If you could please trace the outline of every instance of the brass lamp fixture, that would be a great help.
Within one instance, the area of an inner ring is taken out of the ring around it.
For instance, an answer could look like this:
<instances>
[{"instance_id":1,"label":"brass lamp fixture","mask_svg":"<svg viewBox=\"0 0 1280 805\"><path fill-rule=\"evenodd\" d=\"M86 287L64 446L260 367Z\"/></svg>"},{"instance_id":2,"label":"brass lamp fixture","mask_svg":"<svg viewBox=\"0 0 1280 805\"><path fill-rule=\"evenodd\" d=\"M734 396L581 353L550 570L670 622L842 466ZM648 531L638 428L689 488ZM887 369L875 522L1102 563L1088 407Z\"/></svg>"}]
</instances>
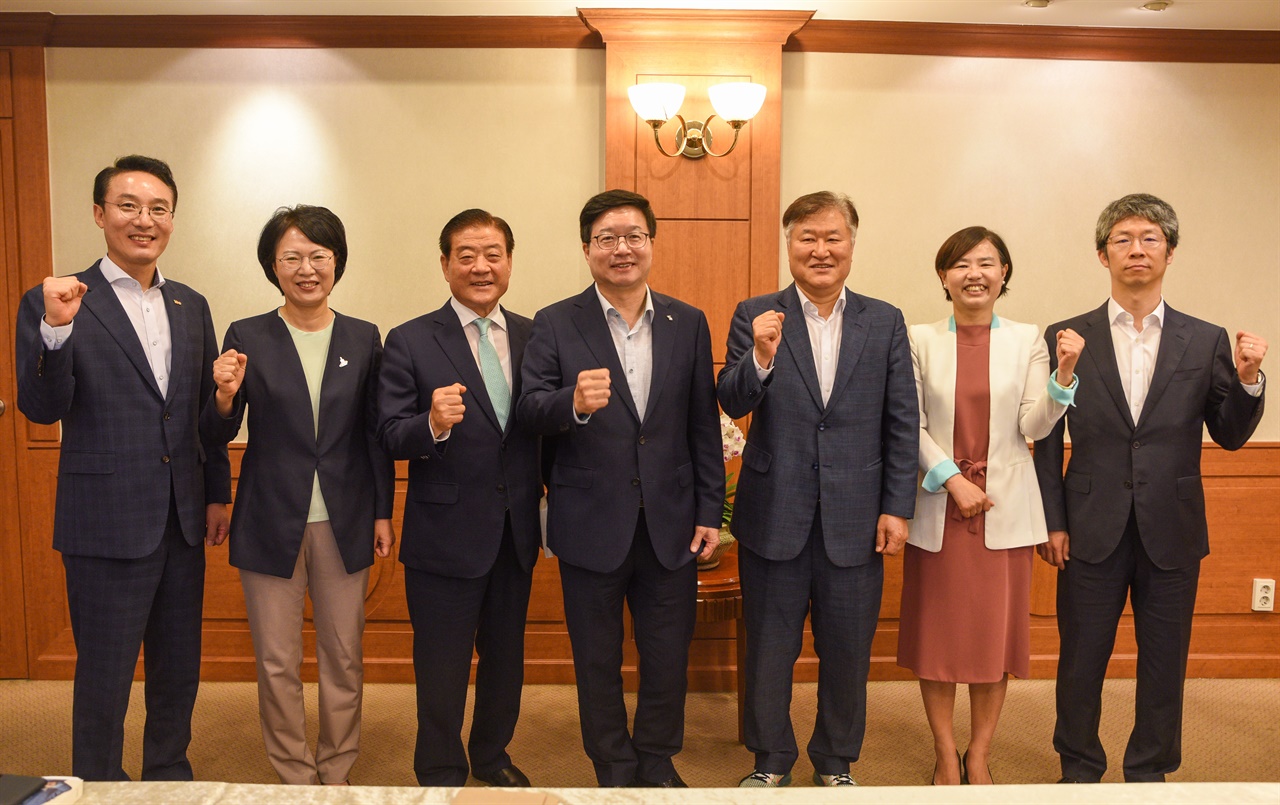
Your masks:
<instances>
[{"instance_id":1,"label":"brass lamp fixture","mask_svg":"<svg viewBox=\"0 0 1280 805\"><path fill-rule=\"evenodd\" d=\"M635 112L652 127L658 150L667 157L683 156L695 159L708 155L714 157L727 156L736 146L741 129L759 112L765 97L766 89L764 85L747 82L727 82L708 87L708 94L715 113L703 121L686 119L678 113L686 92L684 85L672 83L648 83L636 84L628 89L629 98ZM733 128L734 138L728 149L718 153L712 150L713 138L709 123L718 116ZM660 142L659 131L672 117L678 121L674 152L667 151Z\"/></svg>"}]
</instances>

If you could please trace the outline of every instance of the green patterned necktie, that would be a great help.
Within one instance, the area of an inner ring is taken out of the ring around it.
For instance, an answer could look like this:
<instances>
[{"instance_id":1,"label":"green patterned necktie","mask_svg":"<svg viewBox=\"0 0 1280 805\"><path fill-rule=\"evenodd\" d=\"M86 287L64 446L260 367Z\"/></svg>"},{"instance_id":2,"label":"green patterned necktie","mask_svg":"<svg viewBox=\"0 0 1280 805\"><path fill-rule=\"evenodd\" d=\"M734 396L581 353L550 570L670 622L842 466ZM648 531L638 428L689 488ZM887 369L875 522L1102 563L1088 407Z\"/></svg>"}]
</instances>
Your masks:
<instances>
[{"instance_id":1,"label":"green patterned necktie","mask_svg":"<svg viewBox=\"0 0 1280 805\"><path fill-rule=\"evenodd\" d=\"M479 362L483 381L501 428L505 430L510 409L511 395L497 352L488 334L492 321L484 316L475 320L480 335L478 347Z\"/></svg>"}]
</instances>

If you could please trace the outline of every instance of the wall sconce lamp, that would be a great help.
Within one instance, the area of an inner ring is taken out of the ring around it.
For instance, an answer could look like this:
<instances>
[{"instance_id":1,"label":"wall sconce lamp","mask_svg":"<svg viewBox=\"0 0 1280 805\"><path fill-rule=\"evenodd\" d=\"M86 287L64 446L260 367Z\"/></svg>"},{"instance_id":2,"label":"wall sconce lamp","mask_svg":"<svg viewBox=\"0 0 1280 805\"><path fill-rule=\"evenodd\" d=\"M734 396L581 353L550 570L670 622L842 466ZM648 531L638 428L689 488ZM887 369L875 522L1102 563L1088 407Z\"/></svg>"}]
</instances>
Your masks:
<instances>
[{"instance_id":1,"label":"wall sconce lamp","mask_svg":"<svg viewBox=\"0 0 1280 805\"><path fill-rule=\"evenodd\" d=\"M706 155L721 157L730 153L736 145L741 130L761 109L767 88L760 84L745 82L728 82L714 85L708 88L708 94L715 113L703 121L687 120L678 113L685 96L685 86L673 83L650 83L636 84L628 89L629 98L636 113L652 127L658 150L667 157L683 156L696 159ZM728 149L719 153L712 150L713 139L709 124L717 115L733 128L734 138ZM660 142L659 131L672 117L678 121L674 153L667 151Z\"/></svg>"}]
</instances>

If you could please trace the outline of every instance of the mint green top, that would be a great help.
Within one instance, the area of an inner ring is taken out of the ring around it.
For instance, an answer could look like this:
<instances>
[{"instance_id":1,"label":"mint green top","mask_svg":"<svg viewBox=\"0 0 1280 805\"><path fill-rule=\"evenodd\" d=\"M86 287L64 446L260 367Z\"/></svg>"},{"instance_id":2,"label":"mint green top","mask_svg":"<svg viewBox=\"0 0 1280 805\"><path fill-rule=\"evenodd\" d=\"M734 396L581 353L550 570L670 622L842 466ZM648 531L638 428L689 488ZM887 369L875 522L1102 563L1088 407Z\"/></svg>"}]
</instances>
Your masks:
<instances>
[{"instance_id":1,"label":"mint green top","mask_svg":"<svg viewBox=\"0 0 1280 805\"><path fill-rule=\"evenodd\" d=\"M308 332L296 328L281 316L289 330L302 365L310 397L316 436L318 437L319 405L325 364L328 356L333 329L333 319L324 329L314 332ZM311 523L329 520L329 515L322 495L318 473L313 476L313 489L307 522Z\"/></svg>"}]
</instances>

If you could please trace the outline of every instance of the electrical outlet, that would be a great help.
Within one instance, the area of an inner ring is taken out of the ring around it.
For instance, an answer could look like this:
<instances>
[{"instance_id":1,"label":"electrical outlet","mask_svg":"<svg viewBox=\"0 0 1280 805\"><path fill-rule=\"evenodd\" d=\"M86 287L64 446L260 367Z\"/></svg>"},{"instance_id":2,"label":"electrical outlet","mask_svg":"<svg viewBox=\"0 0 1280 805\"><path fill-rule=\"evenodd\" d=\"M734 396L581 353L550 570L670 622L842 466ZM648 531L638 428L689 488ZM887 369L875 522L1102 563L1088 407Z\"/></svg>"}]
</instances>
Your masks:
<instances>
[{"instance_id":1,"label":"electrical outlet","mask_svg":"<svg viewBox=\"0 0 1280 805\"><path fill-rule=\"evenodd\" d=\"M1276 584L1275 579L1264 579L1254 578L1253 583L1253 593L1251 610L1269 612L1274 611Z\"/></svg>"}]
</instances>

